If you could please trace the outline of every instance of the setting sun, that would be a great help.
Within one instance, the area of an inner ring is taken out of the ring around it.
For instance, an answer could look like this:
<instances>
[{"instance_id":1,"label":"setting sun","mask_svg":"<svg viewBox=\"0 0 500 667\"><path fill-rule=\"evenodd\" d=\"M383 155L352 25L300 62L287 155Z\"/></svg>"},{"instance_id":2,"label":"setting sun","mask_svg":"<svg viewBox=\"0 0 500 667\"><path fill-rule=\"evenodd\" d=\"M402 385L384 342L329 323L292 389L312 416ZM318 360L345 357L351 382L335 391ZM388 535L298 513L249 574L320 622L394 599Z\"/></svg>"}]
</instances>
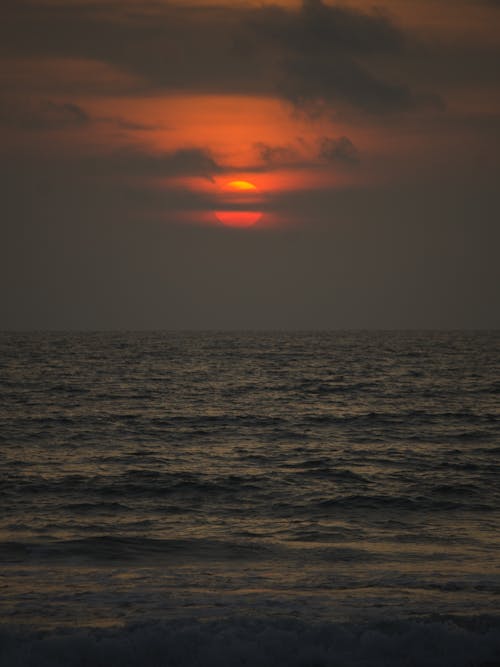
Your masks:
<instances>
[{"instance_id":1,"label":"setting sun","mask_svg":"<svg viewBox=\"0 0 500 667\"><path fill-rule=\"evenodd\" d=\"M219 222L226 226L243 228L252 226L260 220L263 213L255 208L259 203L257 187L252 183L244 180L234 180L225 184L221 189L220 201L221 205L219 209L215 211L215 215Z\"/></svg>"},{"instance_id":2,"label":"setting sun","mask_svg":"<svg viewBox=\"0 0 500 667\"><path fill-rule=\"evenodd\" d=\"M257 189L255 185L247 181L237 180L228 183L223 187L230 191L256 191Z\"/></svg>"}]
</instances>

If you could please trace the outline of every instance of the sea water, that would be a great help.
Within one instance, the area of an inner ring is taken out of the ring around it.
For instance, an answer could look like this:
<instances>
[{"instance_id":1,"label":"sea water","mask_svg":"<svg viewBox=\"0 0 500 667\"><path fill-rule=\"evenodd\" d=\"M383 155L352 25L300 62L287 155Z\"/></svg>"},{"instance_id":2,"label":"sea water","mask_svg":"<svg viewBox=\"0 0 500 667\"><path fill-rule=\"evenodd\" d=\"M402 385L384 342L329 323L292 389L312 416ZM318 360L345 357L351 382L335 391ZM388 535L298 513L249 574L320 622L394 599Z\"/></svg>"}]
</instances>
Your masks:
<instances>
[{"instance_id":1,"label":"sea water","mask_svg":"<svg viewBox=\"0 0 500 667\"><path fill-rule=\"evenodd\" d=\"M486 332L122 333L3 333L0 337L0 663L7 665L293 665L492 665L500 662L500 332Z\"/></svg>"}]
</instances>

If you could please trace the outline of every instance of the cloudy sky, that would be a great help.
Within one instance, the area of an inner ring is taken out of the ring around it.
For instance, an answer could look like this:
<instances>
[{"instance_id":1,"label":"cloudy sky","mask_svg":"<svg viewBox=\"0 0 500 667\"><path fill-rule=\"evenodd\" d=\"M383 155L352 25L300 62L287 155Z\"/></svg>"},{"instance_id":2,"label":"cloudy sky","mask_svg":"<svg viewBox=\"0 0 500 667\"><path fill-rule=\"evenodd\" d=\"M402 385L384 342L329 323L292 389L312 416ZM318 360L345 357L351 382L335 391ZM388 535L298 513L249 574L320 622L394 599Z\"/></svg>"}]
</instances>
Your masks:
<instances>
[{"instance_id":1,"label":"cloudy sky","mask_svg":"<svg viewBox=\"0 0 500 667\"><path fill-rule=\"evenodd\" d=\"M3 0L0 12L0 329L494 328L500 326L500 84L500 2L494 0L386 0L376 5L364 0L347 0L340 4L326 0L98 0Z\"/></svg>"}]
</instances>

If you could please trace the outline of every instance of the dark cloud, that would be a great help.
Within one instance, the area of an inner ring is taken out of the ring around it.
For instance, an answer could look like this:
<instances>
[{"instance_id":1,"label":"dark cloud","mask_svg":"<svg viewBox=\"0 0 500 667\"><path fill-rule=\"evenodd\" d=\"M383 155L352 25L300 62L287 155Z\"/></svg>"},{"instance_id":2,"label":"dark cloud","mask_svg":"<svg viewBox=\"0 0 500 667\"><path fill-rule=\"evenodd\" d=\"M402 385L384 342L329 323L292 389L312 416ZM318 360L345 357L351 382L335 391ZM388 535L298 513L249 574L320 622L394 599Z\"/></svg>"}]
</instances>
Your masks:
<instances>
[{"instance_id":1,"label":"dark cloud","mask_svg":"<svg viewBox=\"0 0 500 667\"><path fill-rule=\"evenodd\" d=\"M49 125L52 124L56 127L74 126L79 127L86 125L91 121L89 114L81 107L72 103L62 103L48 102L42 111L45 112L46 121Z\"/></svg>"},{"instance_id":2,"label":"dark cloud","mask_svg":"<svg viewBox=\"0 0 500 667\"><path fill-rule=\"evenodd\" d=\"M300 158L300 154L298 150L292 146L269 145L258 141L255 145L260 160L270 167L275 166L281 166L296 163Z\"/></svg>"},{"instance_id":3,"label":"dark cloud","mask_svg":"<svg viewBox=\"0 0 500 667\"><path fill-rule=\"evenodd\" d=\"M0 113L0 123L19 127L26 130L53 130L84 127L90 124L92 120L90 116L81 106L71 103L63 102L46 101L35 103L5 100Z\"/></svg>"},{"instance_id":4,"label":"dark cloud","mask_svg":"<svg viewBox=\"0 0 500 667\"><path fill-rule=\"evenodd\" d=\"M281 89L282 94L298 107L306 111L318 109L317 102L324 102L330 105L346 103L362 111L372 113L403 112L418 108L417 100L407 85L388 82L372 74L354 61L341 56L331 60L325 60L314 55L305 55L301 56L291 56L287 61L284 69L285 77L282 82Z\"/></svg>"},{"instance_id":5,"label":"dark cloud","mask_svg":"<svg viewBox=\"0 0 500 667\"><path fill-rule=\"evenodd\" d=\"M345 136L342 136L338 138L331 138L325 137L320 141L319 157L329 162L338 162L350 165L357 165L360 161L359 152L349 138Z\"/></svg>"},{"instance_id":6,"label":"dark cloud","mask_svg":"<svg viewBox=\"0 0 500 667\"><path fill-rule=\"evenodd\" d=\"M133 122L121 117L109 116L99 117L91 115L81 106L71 102L41 101L36 103L19 99L4 97L0 113L0 124L19 127L24 130L59 130L81 128L98 123L111 125L120 130L133 131L151 131L157 129L157 126Z\"/></svg>"},{"instance_id":7,"label":"dark cloud","mask_svg":"<svg viewBox=\"0 0 500 667\"><path fill-rule=\"evenodd\" d=\"M359 164L360 160L359 151L348 137L342 136L337 138L323 137L319 140L319 146L312 147L302 140L297 141L297 147L289 145L284 146L261 143L254 144L260 159L264 164L264 169L272 169L287 166L292 166L303 169L313 169L319 166L325 167L325 163L353 166Z\"/></svg>"},{"instance_id":8,"label":"dark cloud","mask_svg":"<svg viewBox=\"0 0 500 667\"><path fill-rule=\"evenodd\" d=\"M135 179L142 180L183 177L199 177L213 182L215 176L224 171L208 151L202 148L191 147L169 152L154 153L140 147L125 147L107 155L95 156L88 158L82 158L80 162L89 173L101 178L105 182L110 179L118 180L131 177Z\"/></svg>"},{"instance_id":9,"label":"dark cloud","mask_svg":"<svg viewBox=\"0 0 500 667\"><path fill-rule=\"evenodd\" d=\"M128 12L112 3L64 5L23 0L7 3L0 31L0 56L36 56L81 58L109 64L121 71L131 73L131 90L141 95L146 89L208 92L278 94L296 105L309 110L320 102L329 105L344 104L372 113L409 111L420 106L421 98L406 81L399 81L387 73L384 62L394 63L406 53L409 37L380 11L367 12L326 4L320 0L305 0L297 10L266 6L252 9L247 7L183 7L170 4L158 5L134 5L134 12ZM375 67L373 55L380 59Z\"/></svg>"},{"instance_id":10,"label":"dark cloud","mask_svg":"<svg viewBox=\"0 0 500 667\"><path fill-rule=\"evenodd\" d=\"M321 0L303 0L301 7L297 12L271 6L265 7L255 11L249 22L255 32L260 35L262 40L277 46L285 46L287 50L304 53L311 52L321 52L325 55L334 55L340 52L353 54L392 53L401 53L405 47L405 34L395 26L388 17L379 11L373 11L368 13L340 6L326 4Z\"/></svg>"},{"instance_id":11,"label":"dark cloud","mask_svg":"<svg viewBox=\"0 0 500 667\"><path fill-rule=\"evenodd\" d=\"M214 176L222 172L222 168L206 150L197 148L185 148L170 153L152 154L133 149L125 149L116 153L114 159L117 165L127 171L138 173L145 176L171 177L188 176L201 177L213 182Z\"/></svg>"},{"instance_id":12,"label":"dark cloud","mask_svg":"<svg viewBox=\"0 0 500 667\"><path fill-rule=\"evenodd\" d=\"M240 25L249 11L237 8L218 8L184 7L170 4L152 5L146 2L133 6L133 11L105 1L98 4L53 4L49 2L31 0L7 1L0 26L0 56L13 57L41 56L90 60L111 65L122 72L132 74L130 92L139 95L152 90L166 90L246 93L271 89L270 77L264 76L266 69L255 51L250 59L234 56L241 32ZM118 90L123 91L124 81L117 81ZM113 92L113 85L110 80L108 92Z\"/></svg>"},{"instance_id":13,"label":"dark cloud","mask_svg":"<svg viewBox=\"0 0 500 667\"><path fill-rule=\"evenodd\" d=\"M2 221L21 218L27 221L33 219L33 225L55 225L63 229L69 217L84 228L94 218L108 218L118 224L125 219L148 220L152 219L173 220L199 212L202 218L215 207L217 189L215 185L196 191L171 179L191 176L211 180L213 172L219 169L203 149L190 149L154 155L138 147L106 154L75 155L55 156L42 151L32 155L29 162L14 153L0 162L0 179L4 185L2 204ZM24 269L29 269L21 259Z\"/></svg>"},{"instance_id":14,"label":"dark cloud","mask_svg":"<svg viewBox=\"0 0 500 667\"><path fill-rule=\"evenodd\" d=\"M152 153L149 149L136 146L104 154L90 152L84 155L79 154L53 155L43 150L32 153L28 162L22 154L10 153L0 160L0 180L4 185L4 196L2 202L2 220L23 211L27 217L31 215L45 220L64 221L71 211L83 221L90 210L101 216L112 210L115 220L135 215L140 218L159 217L170 214L198 211L205 213L214 208L217 189L215 185L195 191L177 180L184 177L201 178L212 184L216 175L222 173L222 169L205 149L192 147L170 152Z\"/></svg>"},{"instance_id":15,"label":"dark cloud","mask_svg":"<svg viewBox=\"0 0 500 667\"><path fill-rule=\"evenodd\" d=\"M394 81L373 72L362 62L364 58L373 55L395 58L400 57L405 51L405 35L388 18L379 12L367 13L346 8L326 5L320 0L303 0L300 10L295 12L274 8L265 8L256 13L251 23L255 37L265 49L269 50L278 64L277 79L277 90L295 105L308 111L317 110L319 104L347 104L364 111L375 113L407 111L419 107L419 97L403 82Z\"/></svg>"}]
</instances>

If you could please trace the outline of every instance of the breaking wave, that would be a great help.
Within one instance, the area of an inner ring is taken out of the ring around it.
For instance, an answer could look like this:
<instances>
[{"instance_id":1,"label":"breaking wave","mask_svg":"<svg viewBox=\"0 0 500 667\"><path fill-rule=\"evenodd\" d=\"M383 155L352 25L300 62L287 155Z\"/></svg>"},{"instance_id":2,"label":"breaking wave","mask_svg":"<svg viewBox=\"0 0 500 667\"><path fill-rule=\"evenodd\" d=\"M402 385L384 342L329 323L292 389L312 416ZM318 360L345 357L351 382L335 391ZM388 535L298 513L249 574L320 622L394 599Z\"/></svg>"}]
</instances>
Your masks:
<instances>
[{"instance_id":1,"label":"breaking wave","mask_svg":"<svg viewBox=\"0 0 500 667\"><path fill-rule=\"evenodd\" d=\"M0 666L5 667L51 667L57 665L68 667L98 666L115 667L252 667L419 667L493 667L500 663L500 618L484 618L472 619L444 619L404 620L373 624L338 623L310 625L290 619L255 619L215 620L203 623L189 620L138 624L112 629L65 630L49 632L28 632L5 627L0 632Z\"/></svg>"}]
</instances>

